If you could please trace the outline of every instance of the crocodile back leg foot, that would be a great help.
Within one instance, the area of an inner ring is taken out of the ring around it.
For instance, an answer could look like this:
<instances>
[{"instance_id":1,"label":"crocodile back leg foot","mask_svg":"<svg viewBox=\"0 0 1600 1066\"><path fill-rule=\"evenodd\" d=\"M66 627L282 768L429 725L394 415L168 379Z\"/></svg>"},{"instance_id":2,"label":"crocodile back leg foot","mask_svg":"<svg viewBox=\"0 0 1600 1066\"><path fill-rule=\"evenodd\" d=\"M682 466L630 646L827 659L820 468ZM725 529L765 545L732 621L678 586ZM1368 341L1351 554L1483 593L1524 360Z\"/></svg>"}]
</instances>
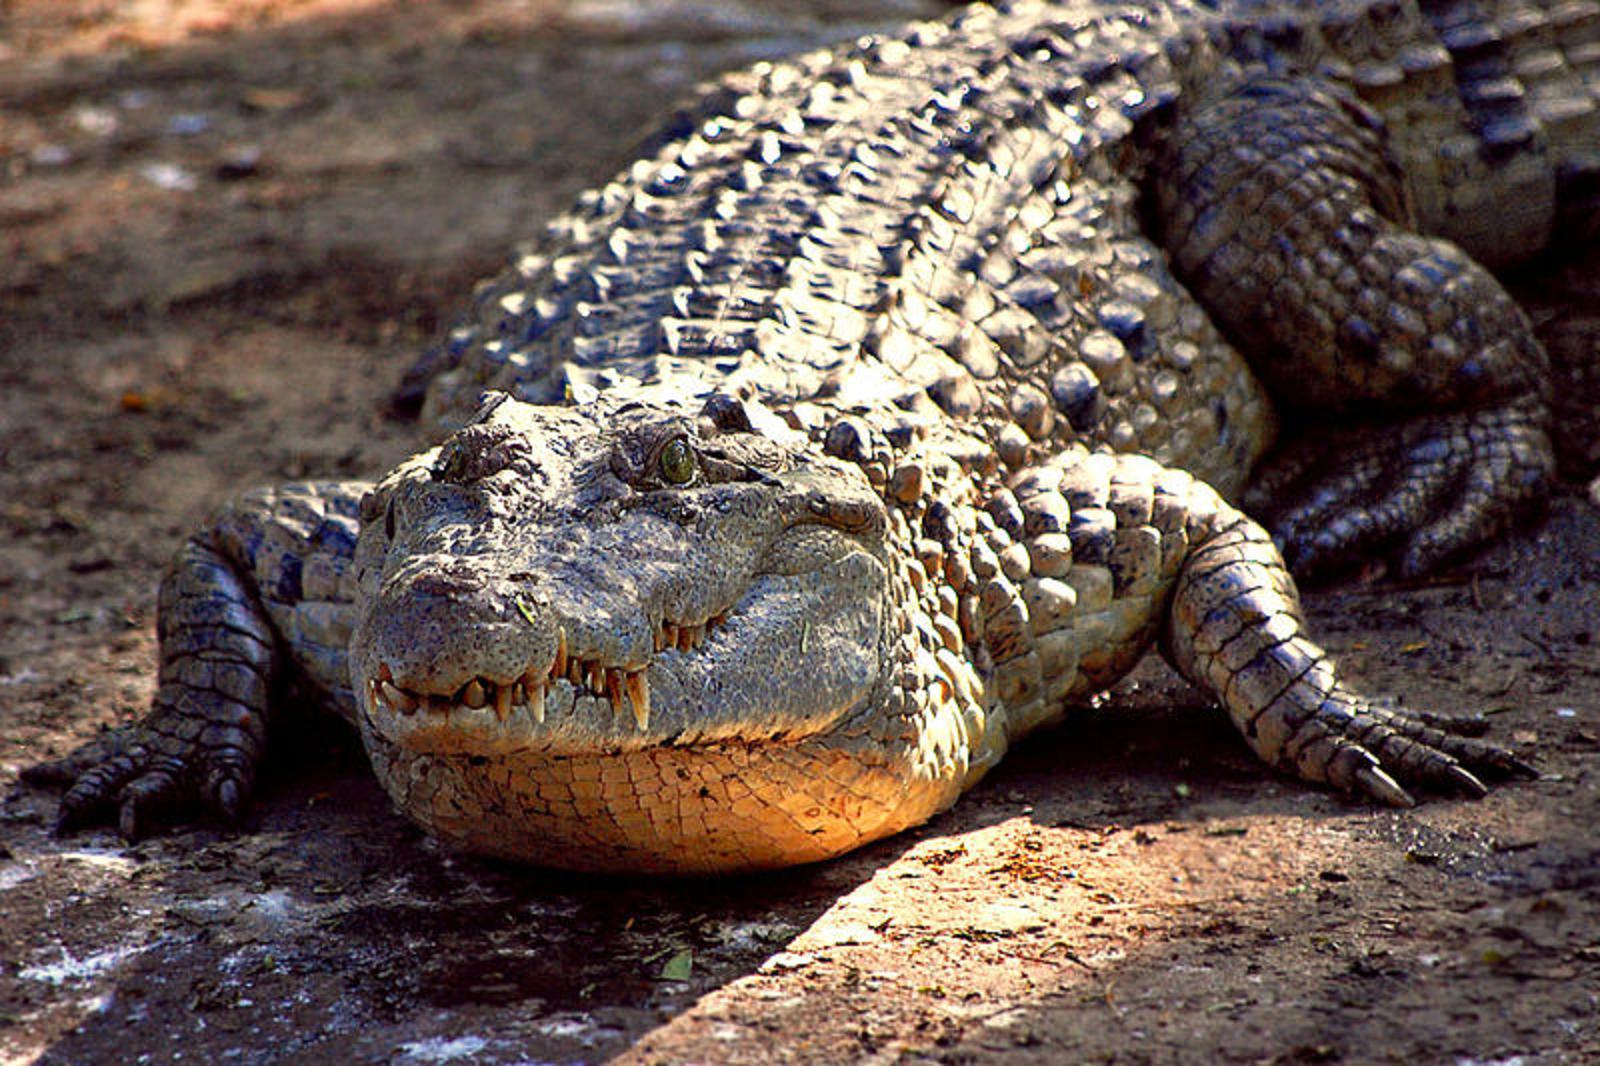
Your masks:
<instances>
[{"instance_id":1,"label":"crocodile back leg foot","mask_svg":"<svg viewBox=\"0 0 1600 1066\"><path fill-rule=\"evenodd\" d=\"M1294 570L1305 577L1336 570L1369 549L1393 547L1393 566L1402 577L1422 575L1487 539L1544 497L1553 475L1551 444L1542 424L1541 410L1515 405L1507 408L1442 415L1372 429L1340 449L1336 467L1326 458L1281 481L1271 497L1255 495L1280 547Z\"/></svg>"},{"instance_id":2,"label":"crocodile back leg foot","mask_svg":"<svg viewBox=\"0 0 1600 1066\"><path fill-rule=\"evenodd\" d=\"M1402 573L1420 573L1497 533L1547 492L1554 467L1548 431L1547 358L1526 317L1495 278L1453 243L1415 233L1404 182L1385 152L1382 124L1346 91L1314 81L1291 84L1265 79L1248 84L1186 117L1156 155L1151 197L1153 215L1179 275L1220 322L1282 402L1363 426L1360 438L1339 453L1338 466L1312 464L1287 494L1272 526L1297 573L1306 574L1345 566L1376 548L1391 551Z\"/></svg>"}]
</instances>

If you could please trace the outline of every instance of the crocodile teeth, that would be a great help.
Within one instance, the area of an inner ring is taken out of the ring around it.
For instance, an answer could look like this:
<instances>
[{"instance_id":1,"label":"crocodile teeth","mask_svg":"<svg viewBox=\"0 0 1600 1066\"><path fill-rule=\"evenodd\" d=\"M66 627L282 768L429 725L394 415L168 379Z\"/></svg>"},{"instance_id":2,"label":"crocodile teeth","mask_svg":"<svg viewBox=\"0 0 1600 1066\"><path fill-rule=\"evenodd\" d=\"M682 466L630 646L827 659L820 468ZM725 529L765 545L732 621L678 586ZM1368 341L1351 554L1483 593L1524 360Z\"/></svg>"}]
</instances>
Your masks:
<instances>
[{"instance_id":1,"label":"crocodile teeth","mask_svg":"<svg viewBox=\"0 0 1600 1066\"><path fill-rule=\"evenodd\" d=\"M413 714L417 710L418 702L413 696L396 686L391 681L383 680L377 684L377 694L381 701L398 712L405 715Z\"/></svg>"},{"instance_id":2,"label":"crocodile teeth","mask_svg":"<svg viewBox=\"0 0 1600 1066\"><path fill-rule=\"evenodd\" d=\"M626 673L623 678L623 688L632 706L633 715L638 728L642 731L648 728L650 712L648 682L644 671L640 670Z\"/></svg>"},{"instance_id":3,"label":"crocodile teeth","mask_svg":"<svg viewBox=\"0 0 1600 1066\"><path fill-rule=\"evenodd\" d=\"M622 671L615 668L608 668L603 671L603 681L606 695L612 707L613 713L620 711L623 694L622 689Z\"/></svg>"},{"instance_id":4,"label":"crocodile teeth","mask_svg":"<svg viewBox=\"0 0 1600 1066\"><path fill-rule=\"evenodd\" d=\"M514 683L502 685L477 677L467 683L453 696L416 694L399 687L390 678L375 678L368 683L374 705L405 716L413 715L420 709L432 714L445 715L489 708L501 723L509 721L515 707L525 705L533 721L542 724L546 721L548 680L544 672L531 669ZM631 671L569 656L565 667L578 696L588 693L608 700L614 715L629 711L639 731L647 730L650 719L649 687L645 669Z\"/></svg>"},{"instance_id":5,"label":"crocodile teeth","mask_svg":"<svg viewBox=\"0 0 1600 1066\"><path fill-rule=\"evenodd\" d=\"M645 669L630 669L574 655L565 626L557 626L555 653L546 669L531 668L513 683L502 684L479 677L468 681L452 695L413 693L395 684L391 667L381 662L369 684L372 702L393 713L410 716L420 710L443 716L489 709L502 724L510 721L515 710L525 705L532 720L542 725L546 720L549 685L564 680L572 686L574 698L591 696L607 700L614 715L629 711L639 731L648 730L651 713L649 686ZM711 631L726 622L728 613L710 615L698 623L663 620L651 630L654 652L689 652L702 647Z\"/></svg>"},{"instance_id":6,"label":"crocodile teeth","mask_svg":"<svg viewBox=\"0 0 1600 1066\"><path fill-rule=\"evenodd\" d=\"M558 627L557 647L554 659L548 675L553 678L559 678L567 674L568 664L568 650L567 637L564 627Z\"/></svg>"}]
</instances>

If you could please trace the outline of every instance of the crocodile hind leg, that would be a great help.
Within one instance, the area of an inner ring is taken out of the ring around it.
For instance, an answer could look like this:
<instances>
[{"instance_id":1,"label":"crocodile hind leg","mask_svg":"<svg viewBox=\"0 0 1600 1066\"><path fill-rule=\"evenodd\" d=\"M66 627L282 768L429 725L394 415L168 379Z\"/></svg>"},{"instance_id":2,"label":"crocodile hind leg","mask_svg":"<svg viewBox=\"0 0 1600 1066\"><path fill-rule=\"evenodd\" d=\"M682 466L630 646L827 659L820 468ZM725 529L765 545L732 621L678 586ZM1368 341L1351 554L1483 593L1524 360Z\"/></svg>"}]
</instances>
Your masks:
<instances>
[{"instance_id":1,"label":"crocodile hind leg","mask_svg":"<svg viewBox=\"0 0 1600 1066\"><path fill-rule=\"evenodd\" d=\"M29 783L67 785L57 823L60 832L114 815L122 836L140 838L153 823L197 804L235 824L247 807L266 742L273 697L283 681L296 681L336 708L353 706L345 673L345 646L350 626L351 576L357 509L365 485L318 482L247 493L183 544L160 589L158 626L160 661L157 690L146 718L93 739L64 758L23 771Z\"/></svg>"},{"instance_id":2,"label":"crocodile hind leg","mask_svg":"<svg viewBox=\"0 0 1600 1066\"><path fill-rule=\"evenodd\" d=\"M1138 456L1088 453L1075 447L1023 472L992 498L981 523L987 538L974 554L986 654L993 661L992 680L1013 737L1116 682L1156 640L1173 667L1223 705L1249 744L1264 761L1294 775L1388 804L1410 804L1405 785L1478 796L1484 789L1476 773L1500 776L1528 771L1511 753L1484 742L1439 730L1435 718L1382 708L1343 685L1329 656L1307 637L1293 580L1266 530L1191 475Z\"/></svg>"},{"instance_id":3,"label":"crocodile hind leg","mask_svg":"<svg viewBox=\"0 0 1600 1066\"><path fill-rule=\"evenodd\" d=\"M1310 573L1343 566L1374 549L1392 552L1402 573L1422 572L1504 528L1519 511L1543 498L1554 469L1548 430L1548 360L1522 312L1493 276L1453 244L1414 233L1401 180L1388 161L1376 118L1345 92L1327 83L1258 80L1189 115L1162 142L1153 171L1152 214L1180 276L1237 343L1284 408L1321 411L1362 427L1329 461L1304 463L1306 477L1277 479L1272 528L1296 572Z\"/></svg>"}]
</instances>

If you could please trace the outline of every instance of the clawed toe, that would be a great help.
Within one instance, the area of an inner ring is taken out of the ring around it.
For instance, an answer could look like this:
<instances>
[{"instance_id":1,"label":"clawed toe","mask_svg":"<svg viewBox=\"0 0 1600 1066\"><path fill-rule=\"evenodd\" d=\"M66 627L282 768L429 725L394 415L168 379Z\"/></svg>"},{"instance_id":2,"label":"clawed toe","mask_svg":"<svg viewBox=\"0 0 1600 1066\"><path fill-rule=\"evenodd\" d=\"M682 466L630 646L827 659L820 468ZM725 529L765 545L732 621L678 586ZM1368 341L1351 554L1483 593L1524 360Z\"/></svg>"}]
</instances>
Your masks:
<instances>
[{"instance_id":1,"label":"clawed toe","mask_svg":"<svg viewBox=\"0 0 1600 1066\"><path fill-rule=\"evenodd\" d=\"M93 825L113 822L123 840L133 843L146 836L175 810L194 798L194 776L189 759L160 751L160 736L138 726L109 731L61 759L28 768L22 775L27 782L48 787L66 785L52 829L55 835L64 836ZM218 793L219 805L235 822L245 804L246 790L229 776Z\"/></svg>"},{"instance_id":2,"label":"clawed toe","mask_svg":"<svg viewBox=\"0 0 1600 1066\"><path fill-rule=\"evenodd\" d=\"M1444 772L1445 777L1453 784L1458 792L1473 798L1480 798L1488 794L1488 789L1486 785L1469 771L1457 764L1449 766Z\"/></svg>"},{"instance_id":3,"label":"clawed toe","mask_svg":"<svg viewBox=\"0 0 1600 1066\"><path fill-rule=\"evenodd\" d=\"M1450 755L1427 749L1417 765L1405 777L1424 784L1436 793L1449 793L1472 799L1481 799L1489 793L1489 787L1474 773ZM1351 774L1346 786L1350 791L1392 807L1410 807L1416 805L1412 795L1373 758L1371 762L1358 766ZM1498 768L1498 764L1485 764Z\"/></svg>"},{"instance_id":4,"label":"clawed toe","mask_svg":"<svg viewBox=\"0 0 1600 1066\"><path fill-rule=\"evenodd\" d=\"M229 826L237 826L242 820L245 804L245 790L241 783L232 778L225 778L216 785L215 792L215 805Z\"/></svg>"},{"instance_id":5,"label":"clawed toe","mask_svg":"<svg viewBox=\"0 0 1600 1066\"><path fill-rule=\"evenodd\" d=\"M1497 748L1492 748L1488 756L1476 764L1479 769L1501 777L1529 780L1539 779L1541 775L1537 768L1523 761L1510 752Z\"/></svg>"},{"instance_id":6,"label":"clawed toe","mask_svg":"<svg viewBox=\"0 0 1600 1066\"><path fill-rule=\"evenodd\" d=\"M1365 796L1391 807L1404 808L1415 806L1415 801L1405 789L1380 767L1374 763L1358 768L1354 773L1354 781L1358 790Z\"/></svg>"},{"instance_id":7,"label":"clawed toe","mask_svg":"<svg viewBox=\"0 0 1600 1066\"><path fill-rule=\"evenodd\" d=\"M1515 514L1544 495L1553 472L1540 416L1534 411L1514 407L1442 415L1372 431L1357 439L1341 437L1314 461L1298 465L1292 478L1278 477L1279 493L1271 529L1293 571L1302 577L1327 575L1381 551L1400 576L1413 577L1428 573L1505 528Z\"/></svg>"}]
</instances>

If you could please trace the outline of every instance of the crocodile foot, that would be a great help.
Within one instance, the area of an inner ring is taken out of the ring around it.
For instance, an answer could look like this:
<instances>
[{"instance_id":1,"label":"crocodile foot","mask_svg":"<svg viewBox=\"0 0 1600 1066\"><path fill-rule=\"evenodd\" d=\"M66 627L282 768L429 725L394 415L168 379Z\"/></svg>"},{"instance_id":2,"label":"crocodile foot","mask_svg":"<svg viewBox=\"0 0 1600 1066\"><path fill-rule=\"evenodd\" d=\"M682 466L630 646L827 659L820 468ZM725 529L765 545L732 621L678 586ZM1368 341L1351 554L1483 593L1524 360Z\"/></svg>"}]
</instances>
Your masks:
<instances>
[{"instance_id":1,"label":"crocodile foot","mask_svg":"<svg viewBox=\"0 0 1600 1066\"><path fill-rule=\"evenodd\" d=\"M27 782L66 788L56 826L59 833L114 819L124 839L135 840L164 823L183 823L206 811L236 825L248 806L256 771L265 749L272 693L291 679L278 649L297 639L301 672L294 679L312 693L326 691L344 659L336 647L346 631L333 598L355 537L351 531L360 485L321 483L246 493L185 542L162 586L159 608L160 673L150 715L140 722L110 730L62 758L24 771ZM275 609L285 628L276 628L270 611Z\"/></svg>"},{"instance_id":2,"label":"crocodile foot","mask_svg":"<svg viewBox=\"0 0 1600 1066\"><path fill-rule=\"evenodd\" d=\"M182 755L183 743L179 737L161 733L153 722L112 729L63 757L24 769L20 777L28 784L68 788L61 800L54 829L58 835L104 821L114 812L119 834L129 842L139 840L177 811L202 806L233 826L243 816L251 786L248 772L227 760L203 767L196 763L197 747Z\"/></svg>"},{"instance_id":3,"label":"crocodile foot","mask_svg":"<svg viewBox=\"0 0 1600 1066\"><path fill-rule=\"evenodd\" d=\"M1412 714L1375 705L1338 686L1295 731L1310 738L1298 746L1296 761L1326 752L1325 779L1342 790L1394 806L1410 806L1414 802L1401 783L1413 784L1439 792L1481 797L1488 791L1478 774L1495 778L1538 777L1537 771L1506 749L1487 742L1446 732L1428 723L1437 716Z\"/></svg>"},{"instance_id":4,"label":"crocodile foot","mask_svg":"<svg viewBox=\"0 0 1600 1066\"><path fill-rule=\"evenodd\" d=\"M1479 776L1527 776L1536 773L1507 749L1454 732L1449 718L1393 710L1363 697L1342 682L1330 657L1304 635L1294 583L1263 528L1230 508L1222 508L1216 528L1200 538L1181 572L1162 645L1169 659L1188 679L1217 696L1250 746L1267 763L1309 781L1325 783L1353 795L1395 807L1414 803L1407 786L1476 798L1488 791Z\"/></svg>"},{"instance_id":5,"label":"crocodile foot","mask_svg":"<svg viewBox=\"0 0 1600 1066\"><path fill-rule=\"evenodd\" d=\"M1405 578L1423 574L1498 533L1545 497L1553 474L1550 444L1540 416L1532 408L1512 407L1425 417L1401 425L1343 433L1302 443L1265 472L1246 499L1246 509L1263 515L1292 570L1302 578L1326 575L1385 552L1394 571Z\"/></svg>"}]
</instances>

